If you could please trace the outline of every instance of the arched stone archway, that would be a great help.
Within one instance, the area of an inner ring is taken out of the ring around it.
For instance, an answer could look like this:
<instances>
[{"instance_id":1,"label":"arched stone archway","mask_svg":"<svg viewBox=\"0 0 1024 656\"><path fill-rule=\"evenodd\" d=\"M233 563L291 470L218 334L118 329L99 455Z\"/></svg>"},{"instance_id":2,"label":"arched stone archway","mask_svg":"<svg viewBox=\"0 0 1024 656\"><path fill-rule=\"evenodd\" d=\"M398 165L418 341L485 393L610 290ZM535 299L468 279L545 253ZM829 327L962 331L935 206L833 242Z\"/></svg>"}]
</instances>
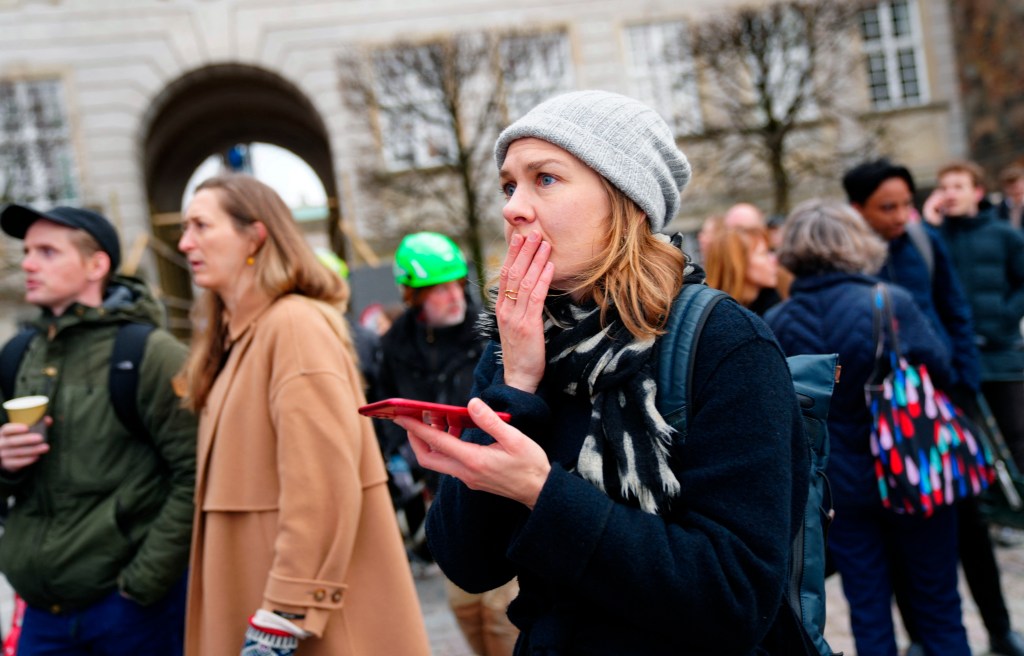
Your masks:
<instances>
[{"instance_id":1,"label":"arched stone archway","mask_svg":"<svg viewBox=\"0 0 1024 656\"><path fill-rule=\"evenodd\" d=\"M339 210L337 189L326 126L313 105L294 84L272 72L248 65L224 64L209 66L187 73L170 84L156 97L142 122L143 170L151 215L153 237L172 249L180 233L179 223L175 217L190 176L207 157L239 143L264 142L285 148L304 160L318 176L327 194L329 214L326 224L330 243L336 251L343 252L343 240L339 230ZM183 327L191 289L188 272L173 258L173 253L158 244L155 249L158 277L167 298L173 327Z\"/></svg>"}]
</instances>

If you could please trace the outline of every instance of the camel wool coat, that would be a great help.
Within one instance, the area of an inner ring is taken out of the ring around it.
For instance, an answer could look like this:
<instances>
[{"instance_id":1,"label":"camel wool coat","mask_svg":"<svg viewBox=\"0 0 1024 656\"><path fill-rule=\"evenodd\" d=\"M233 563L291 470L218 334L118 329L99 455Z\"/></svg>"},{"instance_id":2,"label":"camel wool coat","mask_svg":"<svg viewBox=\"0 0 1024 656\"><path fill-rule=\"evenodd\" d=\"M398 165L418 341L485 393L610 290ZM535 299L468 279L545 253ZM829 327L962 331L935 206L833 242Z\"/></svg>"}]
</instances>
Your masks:
<instances>
[{"instance_id":1,"label":"camel wool coat","mask_svg":"<svg viewBox=\"0 0 1024 656\"><path fill-rule=\"evenodd\" d=\"M230 351L200 414L195 516L186 629L186 656L227 656L240 653L249 617L259 608L305 616L292 621L314 635L300 641L296 656L429 655L430 649L413 581L386 484L387 476L370 420L356 413L364 398L354 359L338 338L345 329L339 314L329 306L294 294L274 300L251 298L235 311L228 326Z\"/></svg>"}]
</instances>

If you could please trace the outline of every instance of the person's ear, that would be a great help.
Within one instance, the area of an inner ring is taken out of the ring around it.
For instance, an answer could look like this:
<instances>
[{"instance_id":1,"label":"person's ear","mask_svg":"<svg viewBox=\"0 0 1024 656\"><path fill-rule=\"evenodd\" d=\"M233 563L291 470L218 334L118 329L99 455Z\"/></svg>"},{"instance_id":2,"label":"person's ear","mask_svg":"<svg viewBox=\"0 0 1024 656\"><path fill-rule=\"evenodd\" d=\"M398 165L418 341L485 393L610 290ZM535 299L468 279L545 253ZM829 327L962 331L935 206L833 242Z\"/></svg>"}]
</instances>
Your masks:
<instances>
[{"instance_id":1,"label":"person's ear","mask_svg":"<svg viewBox=\"0 0 1024 656\"><path fill-rule=\"evenodd\" d=\"M259 221L255 221L251 225L254 237L255 247L252 254L254 254L261 249L267 238L268 233L264 224Z\"/></svg>"},{"instance_id":2,"label":"person's ear","mask_svg":"<svg viewBox=\"0 0 1024 656\"><path fill-rule=\"evenodd\" d=\"M111 262L109 254L101 250L92 254L86 258L86 278L91 282L96 282L101 281L107 276L111 269Z\"/></svg>"}]
</instances>

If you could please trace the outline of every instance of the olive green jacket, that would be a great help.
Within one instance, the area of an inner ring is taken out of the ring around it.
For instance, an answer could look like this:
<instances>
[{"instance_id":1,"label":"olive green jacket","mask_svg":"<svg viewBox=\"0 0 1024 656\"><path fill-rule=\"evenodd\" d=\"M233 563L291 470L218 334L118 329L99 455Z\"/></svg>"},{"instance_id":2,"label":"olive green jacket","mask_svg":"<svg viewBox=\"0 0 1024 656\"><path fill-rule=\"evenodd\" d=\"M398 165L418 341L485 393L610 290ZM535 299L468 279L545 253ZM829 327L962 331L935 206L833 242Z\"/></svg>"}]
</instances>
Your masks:
<instances>
[{"instance_id":1,"label":"olive green jacket","mask_svg":"<svg viewBox=\"0 0 1024 656\"><path fill-rule=\"evenodd\" d=\"M183 409L171 383L186 357L187 348L161 328L150 333L140 368L136 408L150 435L131 435L117 418L109 397L108 380L113 343L119 325L127 320L160 324L161 308L140 280L115 276L101 308L73 305L58 318L45 310L34 323L40 332L31 342L20 365L15 386L16 396L43 394L52 398L47 414L54 420L47 433L50 450L32 465L13 474L0 469L0 494L15 497L0 544L0 570L28 604L40 607L81 608L118 589L144 605L158 601L183 574L187 565L193 509L196 421L191 412Z\"/></svg>"}]
</instances>

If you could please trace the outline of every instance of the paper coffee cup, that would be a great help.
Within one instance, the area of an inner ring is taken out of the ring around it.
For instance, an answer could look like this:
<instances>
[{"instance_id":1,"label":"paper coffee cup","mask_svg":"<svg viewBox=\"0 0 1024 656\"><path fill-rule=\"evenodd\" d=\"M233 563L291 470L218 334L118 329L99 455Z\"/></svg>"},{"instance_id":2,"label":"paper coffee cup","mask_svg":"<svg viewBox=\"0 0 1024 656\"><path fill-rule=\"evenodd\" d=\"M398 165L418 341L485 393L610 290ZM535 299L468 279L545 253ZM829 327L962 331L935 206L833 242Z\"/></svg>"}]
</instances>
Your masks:
<instances>
[{"instance_id":1,"label":"paper coffee cup","mask_svg":"<svg viewBox=\"0 0 1024 656\"><path fill-rule=\"evenodd\" d=\"M5 401L2 405L6 412L11 423L19 423L31 426L42 420L46 413L49 399L45 396L38 395L32 396L21 397Z\"/></svg>"}]
</instances>

